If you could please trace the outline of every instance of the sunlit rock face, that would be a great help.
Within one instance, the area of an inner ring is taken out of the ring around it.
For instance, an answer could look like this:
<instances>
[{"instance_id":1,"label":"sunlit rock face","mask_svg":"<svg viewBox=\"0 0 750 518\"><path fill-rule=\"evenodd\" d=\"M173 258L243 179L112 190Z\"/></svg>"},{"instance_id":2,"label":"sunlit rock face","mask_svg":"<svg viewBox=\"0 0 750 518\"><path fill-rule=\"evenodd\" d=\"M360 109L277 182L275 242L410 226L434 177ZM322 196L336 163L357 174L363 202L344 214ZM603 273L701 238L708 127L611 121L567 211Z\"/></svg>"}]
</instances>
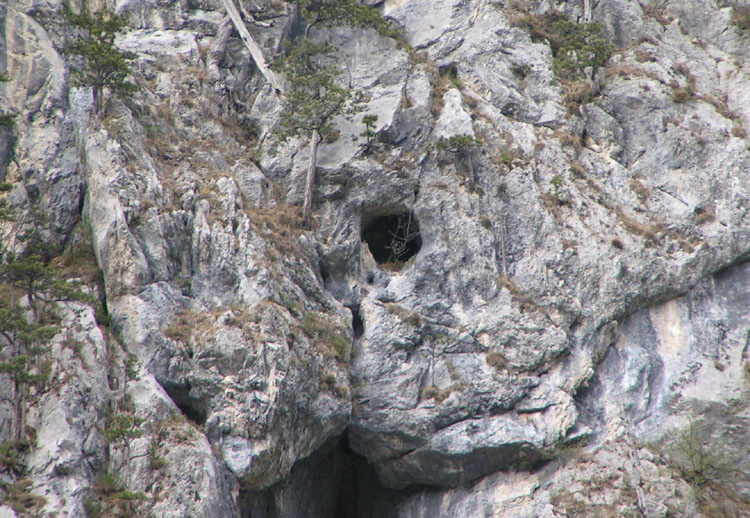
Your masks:
<instances>
[{"instance_id":1,"label":"sunlit rock face","mask_svg":"<svg viewBox=\"0 0 750 518\"><path fill-rule=\"evenodd\" d=\"M336 116L337 134L319 146L311 226L300 218L310 154L307 138L281 140L276 132L284 101L268 87L219 2L122 1L106 4L131 20L115 45L136 55L131 76L137 90L126 99L107 92L102 113L95 113L90 89L75 83L74 58L62 51L74 36L58 2L10 1L0 7L0 68L10 80L0 84L0 113L15 113L13 125L0 127L0 179L13 187L1 197L50 244L88 243L101 274L98 305L111 316L111 328L97 326L95 302L66 303L60 310L61 330L49 347L56 388L29 401L28 422L38 437L24 454L24 474L1 472L10 482L26 477L44 512L81 516L88 500L101 498L101 475L115 475L137 511L160 516L383 518L563 516L570 512L657 516L743 516L747 497L747 356L750 231L748 204L750 77L745 63L750 44L737 7L689 1L655 7L619 0L529 3L525 6L490 0L392 0L367 2L402 27L399 39L381 36L374 29L319 24L310 38L335 44L343 85L362 93L359 113ZM574 22L596 21L617 50L599 70L586 69L577 84L561 77L559 49L534 31L534 24L555 9ZM271 62L300 29L293 4L242 1L238 5L250 33ZM739 470L704 470L705 484L728 488L699 494L681 455L688 444ZM129 440L112 441L113 415L132 416ZM0 439L10 440L13 416L11 401L0 403ZM11 379L2 374L0 393L11 394ZM0 516L18 514L0 503Z\"/></svg>"}]
</instances>

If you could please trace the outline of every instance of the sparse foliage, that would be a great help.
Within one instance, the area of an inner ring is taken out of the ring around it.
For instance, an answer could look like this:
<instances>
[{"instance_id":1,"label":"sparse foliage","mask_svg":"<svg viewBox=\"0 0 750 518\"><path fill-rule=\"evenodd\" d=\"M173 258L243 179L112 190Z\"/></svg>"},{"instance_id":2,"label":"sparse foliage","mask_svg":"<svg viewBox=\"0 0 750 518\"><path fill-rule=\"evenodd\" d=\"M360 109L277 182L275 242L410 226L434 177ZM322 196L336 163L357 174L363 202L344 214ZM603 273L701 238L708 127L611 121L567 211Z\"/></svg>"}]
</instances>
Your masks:
<instances>
[{"instance_id":1,"label":"sparse foliage","mask_svg":"<svg viewBox=\"0 0 750 518\"><path fill-rule=\"evenodd\" d=\"M164 469L167 465L167 459L159 453L159 443L153 439L149 447L149 466L152 470L156 471Z\"/></svg>"},{"instance_id":2,"label":"sparse foliage","mask_svg":"<svg viewBox=\"0 0 750 518\"><path fill-rule=\"evenodd\" d=\"M553 59L553 72L562 85L566 98L566 103L570 112L574 112L582 104L589 102L597 92L591 87L599 69L605 65L616 49L602 34L602 26L597 23L577 23L569 19L561 12L552 10L540 15L527 14L516 19L516 23L529 31L533 41L547 41L552 51Z\"/></svg>"},{"instance_id":3,"label":"sparse foliage","mask_svg":"<svg viewBox=\"0 0 750 518\"><path fill-rule=\"evenodd\" d=\"M699 506L704 515L714 517L745 516L748 509L748 502L739 494L737 482L741 479L743 474L738 465L738 458L733 458L721 447L717 438L712 436L709 426L705 423L690 420L686 427L678 431L663 452L669 465L673 468L693 487Z\"/></svg>"},{"instance_id":4,"label":"sparse foliage","mask_svg":"<svg viewBox=\"0 0 750 518\"><path fill-rule=\"evenodd\" d=\"M10 113L0 114L0 127L9 128L13 128L15 124L15 120L16 114ZM5 72L0 72L0 83L9 82L11 77Z\"/></svg>"},{"instance_id":5,"label":"sparse foliage","mask_svg":"<svg viewBox=\"0 0 750 518\"><path fill-rule=\"evenodd\" d=\"M133 53L121 51L114 44L115 35L126 27L128 19L108 9L102 9L92 13L85 1L80 13L75 13L68 3L64 4L63 11L65 18L78 31L78 38L65 49L68 54L81 57L82 61L80 68L74 69L74 75L77 85L92 87L96 111L101 111L103 104L103 94L105 87L116 93L124 94L132 91L135 87L126 81L130 73L130 62L136 57Z\"/></svg>"},{"instance_id":6,"label":"sparse foliage","mask_svg":"<svg viewBox=\"0 0 750 518\"><path fill-rule=\"evenodd\" d=\"M26 464L23 459L24 455L30 449L30 443L26 440L20 440L16 441L6 441L0 445L0 472L6 472L15 475L20 475L26 470Z\"/></svg>"},{"instance_id":7,"label":"sparse foliage","mask_svg":"<svg viewBox=\"0 0 750 518\"><path fill-rule=\"evenodd\" d=\"M52 265L52 259L60 252L57 248L46 244L37 231L20 231L21 226L26 222L18 219L7 199L3 196L0 200L0 374L11 382L11 393L2 395L14 406L13 438L16 442L24 440L25 420L25 411L34 393L44 389L49 375L49 365L43 358L50 340L59 330L57 326L58 318L55 313L56 300L91 300L73 285L58 278L56 269ZM16 245L23 246L22 252L16 253ZM9 191L4 184L0 191Z\"/></svg>"},{"instance_id":8,"label":"sparse foliage","mask_svg":"<svg viewBox=\"0 0 750 518\"><path fill-rule=\"evenodd\" d=\"M559 175L555 175L551 178L550 183L554 189L555 193L555 195L557 195L560 188L562 187L563 183L562 177L559 176Z\"/></svg>"},{"instance_id":9,"label":"sparse foliage","mask_svg":"<svg viewBox=\"0 0 750 518\"><path fill-rule=\"evenodd\" d=\"M285 106L277 133L283 138L301 136L317 131L321 137L325 138L335 130L331 119L343 111L347 102L351 97L351 91L341 85L338 79L342 71L333 62L335 50L331 42L313 43L308 40L303 40L295 45L287 45L287 54L275 62L272 67L276 71L283 73L287 80L289 87L286 93Z\"/></svg>"},{"instance_id":10,"label":"sparse foliage","mask_svg":"<svg viewBox=\"0 0 750 518\"><path fill-rule=\"evenodd\" d=\"M7 305L0 306L0 336L7 346L2 348L5 353L4 357L0 363L0 374L6 375L12 383L12 394L7 394L13 404L15 416L13 420L14 430L13 436L16 441L21 440L25 422L25 409L30 393L30 387L42 388L47 379L47 375L41 365L40 359L46 348L47 343L57 332L57 326L43 325L28 317L25 308L13 300L11 295Z\"/></svg>"},{"instance_id":11,"label":"sparse foliage","mask_svg":"<svg viewBox=\"0 0 750 518\"><path fill-rule=\"evenodd\" d=\"M292 0L288 2L298 5L300 19L305 23L305 38L309 38L309 33L312 27L319 24L324 25L349 25L355 27L367 27L375 29L381 36L399 39L402 33L392 20L385 18L374 8L361 4L355 0Z\"/></svg>"},{"instance_id":12,"label":"sparse foliage","mask_svg":"<svg viewBox=\"0 0 750 518\"><path fill-rule=\"evenodd\" d=\"M16 114L0 114L0 127L9 128L13 128L15 125L15 120Z\"/></svg>"},{"instance_id":13,"label":"sparse foliage","mask_svg":"<svg viewBox=\"0 0 750 518\"><path fill-rule=\"evenodd\" d=\"M719 452L715 446L710 444L710 438L707 433L706 427L700 423L690 421L687 427L677 433L675 440L669 452L669 456L671 461L689 483L696 486L701 486L713 481L719 481L725 478L734 468L725 456Z\"/></svg>"},{"instance_id":14,"label":"sparse foliage","mask_svg":"<svg viewBox=\"0 0 750 518\"><path fill-rule=\"evenodd\" d=\"M88 518L122 518L132 516L139 516L136 512L136 508L140 502L148 499L147 495L141 492L135 492L124 489L122 484L116 476L108 473L104 473L97 478L93 486L93 491L97 498L88 498L84 505L85 510Z\"/></svg>"},{"instance_id":15,"label":"sparse foliage","mask_svg":"<svg viewBox=\"0 0 750 518\"><path fill-rule=\"evenodd\" d=\"M546 40L550 45L554 59L553 65L555 74L561 79L576 80L583 78L586 68L591 67L591 77L595 76L598 69L608 61L615 49L602 35L602 26L597 23L577 23L569 19L561 12L552 10L540 15L527 15L521 18L521 24L528 29L533 39L538 40Z\"/></svg>"},{"instance_id":16,"label":"sparse foliage","mask_svg":"<svg viewBox=\"0 0 750 518\"><path fill-rule=\"evenodd\" d=\"M462 152L473 147L481 145L482 141L469 134L453 135L449 138L441 137L436 144L436 148L441 151Z\"/></svg>"},{"instance_id":17,"label":"sparse foliage","mask_svg":"<svg viewBox=\"0 0 750 518\"><path fill-rule=\"evenodd\" d=\"M287 83L286 97L284 101L284 109L278 129L278 134L283 137L310 135L310 161L306 177L305 194L303 209L303 224L308 227L311 223L312 193L315 178L318 146L321 140L329 142L336 137L336 129L333 124L334 117L345 112L352 114L361 109L361 98L340 82L341 70L335 60L337 49L328 41L317 43L311 40L311 29L317 25L348 25L356 27L372 27L384 36L397 37L399 32L392 22L383 18L377 10L361 4L354 0L294 0L293 4L297 7L300 21L304 28L303 36L287 46L284 55L275 61L270 68L285 75Z\"/></svg>"},{"instance_id":18,"label":"sparse foliage","mask_svg":"<svg viewBox=\"0 0 750 518\"><path fill-rule=\"evenodd\" d=\"M452 136L448 138L441 137L435 146L439 152L449 152L454 154L457 167L461 163L465 164L466 173L468 177L470 189L474 190L476 185L472 153L474 149L482 144L481 140L469 134L462 134Z\"/></svg>"},{"instance_id":19,"label":"sparse foliage","mask_svg":"<svg viewBox=\"0 0 750 518\"><path fill-rule=\"evenodd\" d=\"M29 479L22 478L12 483L0 481L0 487L3 492L0 502L3 506L9 507L19 516L39 516L37 514L46 501L46 498L31 493L32 483Z\"/></svg>"},{"instance_id":20,"label":"sparse foliage","mask_svg":"<svg viewBox=\"0 0 750 518\"><path fill-rule=\"evenodd\" d=\"M140 427L144 420L129 412L120 412L111 416L107 426L103 433L108 442L113 444L126 443L128 440L140 437L142 434Z\"/></svg>"},{"instance_id":21,"label":"sparse foliage","mask_svg":"<svg viewBox=\"0 0 750 518\"><path fill-rule=\"evenodd\" d=\"M348 362L351 346L350 341L342 335L341 330L324 314L312 311L306 311L302 324L302 331L307 336L315 343L326 348L331 356L342 362Z\"/></svg>"},{"instance_id":22,"label":"sparse foliage","mask_svg":"<svg viewBox=\"0 0 750 518\"><path fill-rule=\"evenodd\" d=\"M378 118L377 115L370 114L363 116L362 121L365 126L365 130L361 134L361 136L365 137L368 147L371 143L371 142L375 135L374 129Z\"/></svg>"}]
</instances>

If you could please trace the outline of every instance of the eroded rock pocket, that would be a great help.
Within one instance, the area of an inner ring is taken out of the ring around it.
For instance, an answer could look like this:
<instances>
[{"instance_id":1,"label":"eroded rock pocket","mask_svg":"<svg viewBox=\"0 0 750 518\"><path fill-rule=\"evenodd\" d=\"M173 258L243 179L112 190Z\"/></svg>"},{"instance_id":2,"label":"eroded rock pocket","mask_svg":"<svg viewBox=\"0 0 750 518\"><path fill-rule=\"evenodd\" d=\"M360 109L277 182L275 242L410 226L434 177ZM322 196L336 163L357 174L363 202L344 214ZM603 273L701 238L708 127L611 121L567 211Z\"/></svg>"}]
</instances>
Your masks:
<instances>
[{"instance_id":1,"label":"eroded rock pocket","mask_svg":"<svg viewBox=\"0 0 750 518\"><path fill-rule=\"evenodd\" d=\"M401 213L377 217L364 227L362 234L362 240L367 243L372 256L378 264L400 266L421 251L422 241L418 222L413 212Z\"/></svg>"}]
</instances>

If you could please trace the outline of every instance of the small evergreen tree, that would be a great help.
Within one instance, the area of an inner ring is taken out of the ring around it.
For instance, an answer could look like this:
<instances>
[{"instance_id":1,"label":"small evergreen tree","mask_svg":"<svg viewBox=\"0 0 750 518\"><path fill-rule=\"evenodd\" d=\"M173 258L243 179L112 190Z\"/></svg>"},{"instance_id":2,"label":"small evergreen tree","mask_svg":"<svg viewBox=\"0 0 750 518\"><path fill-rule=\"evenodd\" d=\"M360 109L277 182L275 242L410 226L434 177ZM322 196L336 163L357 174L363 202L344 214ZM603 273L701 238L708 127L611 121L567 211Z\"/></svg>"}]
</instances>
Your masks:
<instances>
[{"instance_id":1,"label":"small evergreen tree","mask_svg":"<svg viewBox=\"0 0 750 518\"><path fill-rule=\"evenodd\" d=\"M338 83L337 79L341 72L336 64L324 64L323 60L332 56L334 52L333 46L328 42L316 44L304 39L295 46L290 46L286 55L274 63L272 68L284 74L288 86L284 103L284 109L277 132L283 138L310 135L310 160L306 177L305 194L303 209L303 222L308 227L311 221L312 197L316 168L319 140L332 137L335 133L333 118L343 112L351 97L351 91Z\"/></svg>"},{"instance_id":2,"label":"small evergreen tree","mask_svg":"<svg viewBox=\"0 0 750 518\"><path fill-rule=\"evenodd\" d=\"M16 441L21 440L25 426L25 411L29 394L29 387L42 387L46 381L47 377L40 365L40 357L46 350L46 344L58 331L57 326L43 325L27 317L24 308L19 304L12 304L5 307L0 308L0 334L7 342L11 349L9 357L4 361L0 361L0 372L8 375L13 385L13 392L11 396L15 414L13 436Z\"/></svg>"},{"instance_id":3,"label":"small evergreen tree","mask_svg":"<svg viewBox=\"0 0 750 518\"><path fill-rule=\"evenodd\" d=\"M130 73L129 62L137 57L133 53L121 51L114 45L115 35L126 27L128 19L107 9L100 10L94 13L90 12L85 1L80 13L75 13L68 3L64 4L63 11L65 18L78 31L78 38L67 47L66 52L82 58L82 67L73 73L78 86L91 86L93 91L96 113L100 112L103 105L103 94L105 87L117 93L128 93L135 88L125 81Z\"/></svg>"},{"instance_id":4,"label":"small evergreen tree","mask_svg":"<svg viewBox=\"0 0 750 518\"><path fill-rule=\"evenodd\" d=\"M332 124L332 118L342 112L346 103L351 97L350 90L340 85L337 80L341 73L339 67L331 62L335 51L334 47L328 42L316 44L306 39L295 45L290 45L285 56L274 63L274 67L285 75L290 88L286 91L285 107L277 133L283 138L318 132L320 137L329 138L335 129ZM327 59L330 64L324 64Z\"/></svg>"},{"instance_id":5,"label":"small evergreen tree","mask_svg":"<svg viewBox=\"0 0 750 518\"><path fill-rule=\"evenodd\" d=\"M54 314L55 302L59 300L79 300L92 302L91 297L82 293L69 283L57 278L57 273L51 262L58 251L56 247L45 244L37 231L20 232L20 228L24 222L17 217L7 198L3 195L0 199L0 373L8 377L12 385L11 394L4 394L14 407L13 436L15 441L22 441L25 427L25 411L32 393L31 388L42 389L45 385L47 377L42 359L49 341L58 331L57 318ZM0 183L0 192L9 191L11 186L6 183ZM23 246L23 251L16 254L15 246Z\"/></svg>"},{"instance_id":6,"label":"small evergreen tree","mask_svg":"<svg viewBox=\"0 0 750 518\"><path fill-rule=\"evenodd\" d=\"M271 68L284 74L287 82L286 96L284 100L284 110L277 133L283 138L297 136L310 135L310 160L306 177L305 194L303 209L303 221L306 227L311 224L312 194L315 178L318 146L321 139L334 135L333 118L346 111L358 111L357 99L349 88L342 86L338 80L341 70L335 61L336 48L329 42L313 43L310 38L311 29L318 24L332 25L336 24L360 27L372 27L382 35L395 38L399 33L392 22L384 18L375 9L360 4L353 0L294 0L303 27L302 36L296 43L288 45L285 55L275 61Z\"/></svg>"},{"instance_id":7,"label":"small evergreen tree","mask_svg":"<svg viewBox=\"0 0 750 518\"><path fill-rule=\"evenodd\" d=\"M378 115L368 114L363 117L362 121L365 125L365 129L360 136L364 136L366 138L367 146L369 147L375 134L374 128L378 118Z\"/></svg>"}]
</instances>

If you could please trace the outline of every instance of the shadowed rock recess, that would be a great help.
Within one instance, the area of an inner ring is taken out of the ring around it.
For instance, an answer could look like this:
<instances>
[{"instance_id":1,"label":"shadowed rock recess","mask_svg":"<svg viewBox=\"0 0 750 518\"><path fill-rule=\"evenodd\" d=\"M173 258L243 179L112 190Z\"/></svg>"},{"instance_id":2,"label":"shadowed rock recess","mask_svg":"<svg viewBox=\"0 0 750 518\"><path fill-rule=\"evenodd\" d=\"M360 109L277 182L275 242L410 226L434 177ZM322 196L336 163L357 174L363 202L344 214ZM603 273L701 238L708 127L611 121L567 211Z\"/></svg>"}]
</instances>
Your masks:
<instances>
[{"instance_id":1,"label":"shadowed rock recess","mask_svg":"<svg viewBox=\"0 0 750 518\"><path fill-rule=\"evenodd\" d=\"M366 226L362 234L362 240L366 242L373 257L378 264L401 262L405 262L417 254L421 248L422 241L417 220L413 213L401 213L392 215L377 217Z\"/></svg>"},{"instance_id":2,"label":"shadowed rock recess","mask_svg":"<svg viewBox=\"0 0 750 518\"><path fill-rule=\"evenodd\" d=\"M82 34L64 14L63 0L4 0L0 10L0 517L49 516L205 518L557 518L577 516L750 517L750 141L750 9L745 3L704 0L631 1L355 0L392 22L378 29L335 20L310 26L310 42L330 42L336 53L317 64L340 67L338 79L362 110L342 110L318 147L310 224L302 224L310 153L309 136L280 139L286 100L270 87L254 60L285 57L304 33L297 2L272 0L90 1L91 10L110 8L129 19L113 45L132 56L129 93L105 90L100 112L80 71L84 61L65 49ZM251 53L234 25L241 20L258 47Z\"/></svg>"}]
</instances>

